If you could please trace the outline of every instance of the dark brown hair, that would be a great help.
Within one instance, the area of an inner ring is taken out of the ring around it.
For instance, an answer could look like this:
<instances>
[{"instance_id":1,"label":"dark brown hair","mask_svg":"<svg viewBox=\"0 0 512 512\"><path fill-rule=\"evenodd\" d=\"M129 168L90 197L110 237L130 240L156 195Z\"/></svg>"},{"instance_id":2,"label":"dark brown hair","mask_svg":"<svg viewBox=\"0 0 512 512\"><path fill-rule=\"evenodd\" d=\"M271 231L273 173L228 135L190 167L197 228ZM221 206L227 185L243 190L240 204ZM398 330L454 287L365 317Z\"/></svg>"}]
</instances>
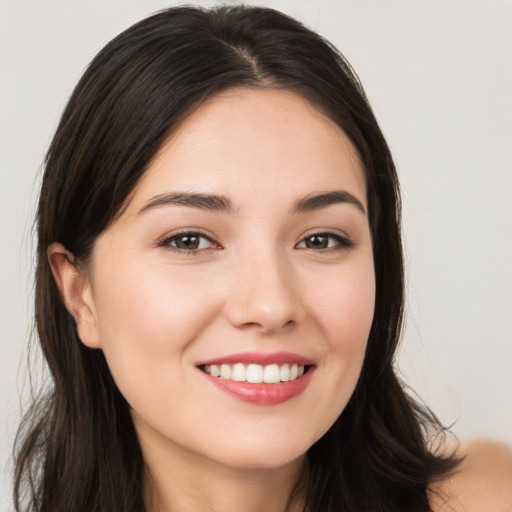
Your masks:
<instances>
[{"instance_id":1,"label":"dark brown hair","mask_svg":"<svg viewBox=\"0 0 512 512\"><path fill-rule=\"evenodd\" d=\"M352 511L428 511L427 486L456 465L452 458L434 455L428 448L428 437L441 428L434 417L408 397L393 368L403 315L403 274L398 183L392 157L359 82L344 57L325 40L296 21L272 9L239 6L209 9L171 8L143 20L116 37L92 61L71 96L47 154L37 216L38 249L36 274L35 315L38 338L51 375L51 387L36 401L23 420L17 440L14 497L16 511L47 512L143 512L142 488L144 464L127 403L114 383L102 352L85 347L79 340L73 318L61 302L47 259L47 246L60 241L78 261L87 262L98 236L115 220L117 214L164 140L200 103L213 94L234 86L267 87L293 91L305 97L343 129L359 152L366 171L370 225L373 239L376 288L375 314L361 376L350 402L330 430L307 453L308 472L298 484L304 493L307 512Z\"/></svg>"}]
</instances>

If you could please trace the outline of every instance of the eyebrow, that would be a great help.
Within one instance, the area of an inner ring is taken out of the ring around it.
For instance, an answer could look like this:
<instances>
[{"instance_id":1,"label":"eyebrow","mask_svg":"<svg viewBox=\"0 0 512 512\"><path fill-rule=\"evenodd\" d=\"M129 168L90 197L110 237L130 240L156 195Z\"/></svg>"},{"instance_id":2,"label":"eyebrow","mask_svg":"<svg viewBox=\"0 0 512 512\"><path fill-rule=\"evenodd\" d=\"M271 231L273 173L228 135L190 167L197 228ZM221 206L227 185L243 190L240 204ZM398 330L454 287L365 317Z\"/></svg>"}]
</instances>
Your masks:
<instances>
[{"instance_id":1,"label":"eyebrow","mask_svg":"<svg viewBox=\"0 0 512 512\"><path fill-rule=\"evenodd\" d=\"M160 194L154 197L149 201L144 206L139 212L139 214L152 208L164 205L186 206L206 210L229 213L233 210L231 200L225 196L199 193L175 192L172 193Z\"/></svg>"},{"instance_id":2,"label":"eyebrow","mask_svg":"<svg viewBox=\"0 0 512 512\"><path fill-rule=\"evenodd\" d=\"M233 211L233 205L230 199L226 196L214 194L179 192L172 192L157 195L148 201L140 210L139 214L156 207L168 205L183 206L218 212L229 213ZM291 209L291 213L300 213L317 210L339 203L353 205L364 214L366 214L365 208L361 201L349 192L341 190L335 190L327 192L311 194L295 202Z\"/></svg>"},{"instance_id":3,"label":"eyebrow","mask_svg":"<svg viewBox=\"0 0 512 512\"><path fill-rule=\"evenodd\" d=\"M362 202L349 192L341 190L332 191L321 193L313 193L295 202L292 208L292 212L295 213L306 212L321 209L336 204L343 203L355 206L361 213L366 214L365 208Z\"/></svg>"}]
</instances>

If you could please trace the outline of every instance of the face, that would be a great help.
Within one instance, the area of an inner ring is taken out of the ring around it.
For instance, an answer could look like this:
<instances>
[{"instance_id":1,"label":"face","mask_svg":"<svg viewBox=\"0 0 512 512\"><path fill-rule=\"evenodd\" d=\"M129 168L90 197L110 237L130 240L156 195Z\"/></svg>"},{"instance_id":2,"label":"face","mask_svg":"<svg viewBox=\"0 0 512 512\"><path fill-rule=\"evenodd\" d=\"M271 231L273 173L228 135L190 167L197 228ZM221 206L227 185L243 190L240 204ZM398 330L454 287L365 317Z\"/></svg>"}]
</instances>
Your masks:
<instances>
[{"instance_id":1,"label":"face","mask_svg":"<svg viewBox=\"0 0 512 512\"><path fill-rule=\"evenodd\" d=\"M96 240L86 286L94 326L81 338L87 345L103 350L116 383L130 405L141 444L150 439L168 452L183 453L239 468L279 467L301 457L330 427L346 405L358 381L373 315L375 288L371 240L368 222L364 172L355 150L341 129L299 96L284 91L233 89L210 98L167 140L136 187L120 217Z\"/></svg>"}]
</instances>

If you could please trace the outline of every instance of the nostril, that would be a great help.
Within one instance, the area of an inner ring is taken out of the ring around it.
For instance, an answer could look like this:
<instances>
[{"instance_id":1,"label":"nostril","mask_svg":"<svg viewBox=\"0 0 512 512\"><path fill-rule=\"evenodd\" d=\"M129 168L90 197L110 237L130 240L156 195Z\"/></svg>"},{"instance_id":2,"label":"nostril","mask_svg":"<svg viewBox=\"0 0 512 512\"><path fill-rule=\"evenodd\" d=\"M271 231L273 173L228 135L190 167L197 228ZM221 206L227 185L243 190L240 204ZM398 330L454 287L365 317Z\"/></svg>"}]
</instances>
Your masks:
<instances>
[{"instance_id":1,"label":"nostril","mask_svg":"<svg viewBox=\"0 0 512 512\"><path fill-rule=\"evenodd\" d=\"M293 320L288 320L282 324L279 322L264 321L260 322L247 322L237 325L237 328L243 330L250 330L254 329L259 330L265 333L270 333L275 332L278 330L286 329L287 330L293 327L297 323Z\"/></svg>"}]
</instances>

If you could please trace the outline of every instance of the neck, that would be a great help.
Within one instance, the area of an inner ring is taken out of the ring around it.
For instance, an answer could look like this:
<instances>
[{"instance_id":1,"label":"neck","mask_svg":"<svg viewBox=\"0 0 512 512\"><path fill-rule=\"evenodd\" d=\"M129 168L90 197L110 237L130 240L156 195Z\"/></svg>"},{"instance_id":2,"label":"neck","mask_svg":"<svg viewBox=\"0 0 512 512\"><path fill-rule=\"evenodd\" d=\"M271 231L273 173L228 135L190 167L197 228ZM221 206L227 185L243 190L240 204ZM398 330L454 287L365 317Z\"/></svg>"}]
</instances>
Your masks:
<instances>
[{"instance_id":1,"label":"neck","mask_svg":"<svg viewBox=\"0 0 512 512\"><path fill-rule=\"evenodd\" d=\"M242 470L234 471L217 467L208 470L206 464L198 472L198 468L167 472L156 475L154 469L146 476L146 500L148 512L195 512L199 510L207 510L213 512L289 512L298 512L298 501L289 500L294 486L289 484L289 477L281 471L273 470ZM296 475L294 468L287 468L291 474Z\"/></svg>"},{"instance_id":2,"label":"neck","mask_svg":"<svg viewBox=\"0 0 512 512\"><path fill-rule=\"evenodd\" d=\"M293 490L299 479L304 461L302 457L277 468L240 468L228 466L168 443L160 438L145 436L140 440L145 462L145 500L147 512L196 512L201 509L211 512L294 512L301 510L299 497L292 497Z\"/></svg>"}]
</instances>

